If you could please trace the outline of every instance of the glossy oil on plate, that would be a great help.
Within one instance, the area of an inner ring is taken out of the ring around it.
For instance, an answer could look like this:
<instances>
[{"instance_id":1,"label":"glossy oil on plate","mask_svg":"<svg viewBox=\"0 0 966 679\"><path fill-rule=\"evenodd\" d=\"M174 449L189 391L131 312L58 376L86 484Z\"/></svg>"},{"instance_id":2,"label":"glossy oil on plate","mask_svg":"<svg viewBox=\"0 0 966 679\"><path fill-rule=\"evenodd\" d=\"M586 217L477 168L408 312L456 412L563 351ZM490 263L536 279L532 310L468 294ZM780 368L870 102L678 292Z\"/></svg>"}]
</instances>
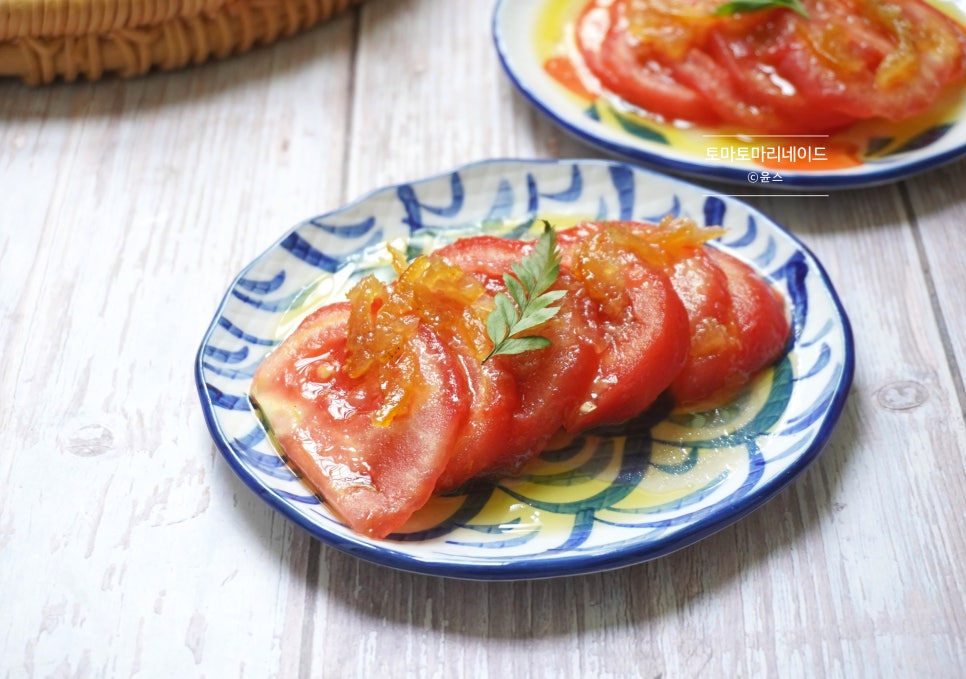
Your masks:
<instances>
[{"instance_id":1,"label":"glossy oil on plate","mask_svg":"<svg viewBox=\"0 0 966 679\"><path fill-rule=\"evenodd\" d=\"M897 180L951 161L966 153L966 87L950 93L930 112L898 125L883 121L864 121L832 135L807 135L781 138L749 134L733 129L686 129L653 120L617 98L565 87L544 68L551 59L579 60L573 37L573 20L588 0L498 0L492 25L496 49L511 81L532 104L572 135L616 155L659 169L709 179L733 182L758 191L793 190L831 190L879 184ZM966 16L966 0L939 0L933 4L952 16Z\"/></svg>"},{"instance_id":2,"label":"glossy oil on plate","mask_svg":"<svg viewBox=\"0 0 966 679\"><path fill-rule=\"evenodd\" d=\"M698 187L627 164L597 160L553 161L494 160L473 164L439 176L379 190L343 208L298 224L233 281L204 338L197 357L196 380L210 433L236 474L266 502L322 541L364 559L403 570L469 579L529 579L613 569L661 556L696 541L739 519L782 489L818 455L841 412L854 369L850 325L821 266L800 242L766 217L734 199L709 194ZM794 336L787 354L730 403L706 412L671 412L661 419L594 431L539 457L519 477L478 484L448 496L436 497L398 533L385 540L371 540L346 528L285 464L252 407L248 394L253 373L266 354L314 307L340 298L358 276L387 266L386 242L407 243L412 253L428 251L462 236L483 233L517 237L531 234L537 220L547 218L564 227L584 218L658 220L666 214L690 216L700 223L725 225L728 234L713 244L748 262L774 283L788 301Z\"/></svg>"}]
</instances>

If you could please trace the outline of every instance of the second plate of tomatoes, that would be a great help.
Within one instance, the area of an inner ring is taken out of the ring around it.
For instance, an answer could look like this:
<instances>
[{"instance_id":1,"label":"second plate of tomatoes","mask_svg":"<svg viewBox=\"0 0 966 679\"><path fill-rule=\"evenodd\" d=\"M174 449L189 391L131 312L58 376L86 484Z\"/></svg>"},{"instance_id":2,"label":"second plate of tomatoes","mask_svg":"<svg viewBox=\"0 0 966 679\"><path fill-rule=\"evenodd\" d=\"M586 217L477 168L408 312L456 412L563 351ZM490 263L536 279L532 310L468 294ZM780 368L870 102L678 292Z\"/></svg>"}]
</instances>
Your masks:
<instances>
[{"instance_id":1,"label":"second plate of tomatoes","mask_svg":"<svg viewBox=\"0 0 966 679\"><path fill-rule=\"evenodd\" d=\"M782 3L765 10L734 12L736 4L716 0L498 0L493 25L496 48L511 82L538 108L571 134L606 151L663 169L694 176L737 183L756 191L834 189L871 185L897 180L954 160L966 152L966 31L963 27L966 0L905 0L887 5L864 0Z\"/></svg>"}]
</instances>

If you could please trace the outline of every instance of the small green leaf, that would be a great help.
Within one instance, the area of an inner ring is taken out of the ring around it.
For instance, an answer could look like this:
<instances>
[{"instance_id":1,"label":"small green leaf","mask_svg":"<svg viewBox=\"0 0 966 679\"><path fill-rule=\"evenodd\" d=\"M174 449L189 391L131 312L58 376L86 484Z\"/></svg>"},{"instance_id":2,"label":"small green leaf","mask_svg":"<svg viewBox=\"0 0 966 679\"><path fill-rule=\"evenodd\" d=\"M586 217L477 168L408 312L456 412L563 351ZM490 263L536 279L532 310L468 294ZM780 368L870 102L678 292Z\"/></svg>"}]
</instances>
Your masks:
<instances>
[{"instance_id":1,"label":"small green leaf","mask_svg":"<svg viewBox=\"0 0 966 679\"><path fill-rule=\"evenodd\" d=\"M508 334L509 326L502 313L497 308L487 316L486 323L487 332L490 337L502 337Z\"/></svg>"},{"instance_id":2,"label":"small green leaf","mask_svg":"<svg viewBox=\"0 0 966 679\"><path fill-rule=\"evenodd\" d=\"M512 263L511 267L514 275L505 274L504 281L509 286L509 281L513 281L515 276L516 280L521 283L526 289L531 290L535 287L536 282L535 277L531 270L519 263Z\"/></svg>"},{"instance_id":3,"label":"small green leaf","mask_svg":"<svg viewBox=\"0 0 966 679\"><path fill-rule=\"evenodd\" d=\"M545 348L551 345L550 340L541 336L525 336L516 338L508 338L503 342L499 353L505 355L522 353L527 351Z\"/></svg>"},{"instance_id":4,"label":"small green leaf","mask_svg":"<svg viewBox=\"0 0 966 679\"><path fill-rule=\"evenodd\" d=\"M558 278L561 256L556 246L555 232L549 223L544 222L544 230L531 253L518 262L511 264L512 274L504 274L504 280L509 294L498 293L494 298L496 307L486 318L487 333L494 345L490 353L483 359L484 363L493 356L503 354L516 354L531 350L545 348L551 344L548 339L537 335L519 337L519 334L545 323L557 314L559 307L550 306L565 296L566 290L548 290Z\"/></svg>"},{"instance_id":5,"label":"small green leaf","mask_svg":"<svg viewBox=\"0 0 966 679\"><path fill-rule=\"evenodd\" d=\"M554 307L547 307L537 310L530 309L526 317L523 318L512 326L510 330L511 335L516 335L548 321L557 313L558 308Z\"/></svg>"},{"instance_id":6,"label":"small green leaf","mask_svg":"<svg viewBox=\"0 0 966 679\"><path fill-rule=\"evenodd\" d=\"M498 294L494 300L496 304L496 313L502 318L504 323L508 329L515 323L518 317L516 309L511 299L507 296L503 294Z\"/></svg>"},{"instance_id":7,"label":"small green leaf","mask_svg":"<svg viewBox=\"0 0 966 679\"><path fill-rule=\"evenodd\" d=\"M717 8L712 14L715 16L731 16L736 14L750 12L781 8L790 9L808 20L809 16L806 10L799 0L734 0L725 3Z\"/></svg>"},{"instance_id":8,"label":"small green leaf","mask_svg":"<svg viewBox=\"0 0 966 679\"><path fill-rule=\"evenodd\" d=\"M510 296L518 308L524 308L527 304L527 293L523 283L519 280L511 276L505 276L505 282Z\"/></svg>"},{"instance_id":9,"label":"small green leaf","mask_svg":"<svg viewBox=\"0 0 966 679\"><path fill-rule=\"evenodd\" d=\"M530 301L528 308L532 311L538 311L563 298L566 294L566 290L551 290Z\"/></svg>"}]
</instances>

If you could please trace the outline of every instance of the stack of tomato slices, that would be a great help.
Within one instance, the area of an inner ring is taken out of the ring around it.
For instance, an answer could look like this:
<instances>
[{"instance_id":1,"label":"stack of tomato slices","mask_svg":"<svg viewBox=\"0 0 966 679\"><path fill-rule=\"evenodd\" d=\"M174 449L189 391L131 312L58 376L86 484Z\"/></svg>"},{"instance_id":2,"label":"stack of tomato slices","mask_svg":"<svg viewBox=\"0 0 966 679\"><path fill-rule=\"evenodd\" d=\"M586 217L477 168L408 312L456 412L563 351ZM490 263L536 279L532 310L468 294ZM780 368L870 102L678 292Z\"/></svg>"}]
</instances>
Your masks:
<instances>
[{"instance_id":1,"label":"stack of tomato slices","mask_svg":"<svg viewBox=\"0 0 966 679\"><path fill-rule=\"evenodd\" d=\"M790 332L782 297L746 264L704 243L722 233L720 229L699 227L690 219L668 217L659 224L590 221L555 234L559 271L551 290L563 290L555 316L527 332L550 340L545 348L488 356L495 346L485 324L515 265L535 249L535 242L484 236L466 238L409 262L395 251L397 277L388 284L368 275L349 291L347 300L317 309L265 359L254 376L251 395L287 459L353 530L380 539L398 530L433 494L454 491L474 477L516 474L558 434L575 435L600 425L622 423L641 414L667 393L682 407L727 398L783 352Z\"/></svg>"},{"instance_id":2,"label":"stack of tomato slices","mask_svg":"<svg viewBox=\"0 0 966 679\"><path fill-rule=\"evenodd\" d=\"M577 46L584 63L602 87L630 103L670 121L680 120L703 125L732 125L748 131L778 134L804 134L834 131L859 120L881 117L895 122L930 110L948 85L961 84L966 74L966 34L960 25L923 0L801 0L801 13L789 8L790 3L726 3L721 0L590 0L578 19L575 31Z\"/></svg>"}]
</instances>

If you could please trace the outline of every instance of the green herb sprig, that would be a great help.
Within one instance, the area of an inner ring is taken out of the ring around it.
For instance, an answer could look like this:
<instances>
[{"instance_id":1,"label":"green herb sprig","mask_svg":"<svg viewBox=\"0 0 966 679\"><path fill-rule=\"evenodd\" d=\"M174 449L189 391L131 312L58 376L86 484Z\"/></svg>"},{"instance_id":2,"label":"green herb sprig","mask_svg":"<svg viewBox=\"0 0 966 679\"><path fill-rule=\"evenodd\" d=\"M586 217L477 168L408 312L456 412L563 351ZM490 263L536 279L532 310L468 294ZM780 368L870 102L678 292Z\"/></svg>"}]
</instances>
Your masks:
<instances>
[{"instance_id":1,"label":"green herb sprig","mask_svg":"<svg viewBox=\"0 0 966 679\"><path fill-rule=\"evenodd\" d=\"M730 16L741 13L759 11L770 9L781 8L790 9L808 20L809 16L806 10L799 0L736 0L726 3L718 7L713 13L714 16Z\"/></svg>"},{"instance_id":2,"label":"green herb sprig","mask_svg":"<svg viewBox=\"0 0 966 679\"><path fill-rule=\"evenodd\" d=\"M483 360L483 364L493 356L504 354L517 354L527 351L545 348L551 345L550 339L537 335L519 335L555 317L560 308L556 306L550 306L565 296L566 290L549 290L559 276L561 256L556 244L556 233L550 224L544 220L544 230L531 253L519 262L511 265L513 275L506 273L503 278L509 294L500 293L495 296L496 307L486 318L487 333L495 346Z\"/></svg>"}]
</instances>

